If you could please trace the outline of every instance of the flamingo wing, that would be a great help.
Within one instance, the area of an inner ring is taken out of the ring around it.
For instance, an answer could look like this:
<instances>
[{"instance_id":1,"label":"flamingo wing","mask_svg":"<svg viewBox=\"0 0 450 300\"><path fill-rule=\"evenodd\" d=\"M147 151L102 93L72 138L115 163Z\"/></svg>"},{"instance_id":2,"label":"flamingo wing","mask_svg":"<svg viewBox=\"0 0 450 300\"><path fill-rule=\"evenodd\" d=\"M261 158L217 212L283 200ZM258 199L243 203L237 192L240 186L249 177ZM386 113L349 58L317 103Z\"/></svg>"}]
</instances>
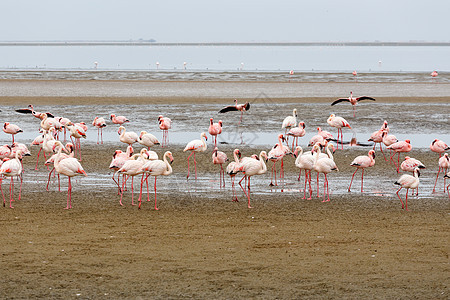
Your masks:
<instances>
[{"instance_id":1,"label":"flamingo wing","mask_svg":"<svg viewBox=\"0 0 450 300\"><path fill-rule=\"evenodd\" d=\"M32 110L28 108L24 108L26 109L16 109L15 111L19 113L26 114L32 114Z\"/></svg>"},{"instance_id":2,"label":"flamingo wing","mask_svg":"<svg viewBox=\"0 0 450 300\"><path fill-rule=\"evenodd\" d=\"M232 111L237 111L239 110L235 107L237 106L228 106L224 108L223 108L218 112L220 113L224 113Z\"/></svg>"},{"instance_id":3,"label":"flamingo wing","mask_svg":"<svg viewBox=\"0 0 450 300\"><path fill-rule=\"evenodd\" d=\"M372 97L364 96L362 96L355 99L358 101L365 100L369 100L376 101L376 99Z\"/></svg>"},{"instance_id":4,"label":"flamingo wing","mask_svg":"<svg viewBox=\"0 0 450 300\"><path fill-rule=\"evenodd\" d=\"M247 101L244 105L244 110L247 111L250 109L250 103L248 102Z\"/></svg>"},{"instance_id":5,"label":"flamingo wing","mask_svg":"<svg viewBox=\"0 0 450 300\"><path fill-rule=\"evenodd\" d=\"M351 101L347 98L340 98L336 100L330 105L332 106L341 102L349 102Z\"/></svg>"}]
</instances>

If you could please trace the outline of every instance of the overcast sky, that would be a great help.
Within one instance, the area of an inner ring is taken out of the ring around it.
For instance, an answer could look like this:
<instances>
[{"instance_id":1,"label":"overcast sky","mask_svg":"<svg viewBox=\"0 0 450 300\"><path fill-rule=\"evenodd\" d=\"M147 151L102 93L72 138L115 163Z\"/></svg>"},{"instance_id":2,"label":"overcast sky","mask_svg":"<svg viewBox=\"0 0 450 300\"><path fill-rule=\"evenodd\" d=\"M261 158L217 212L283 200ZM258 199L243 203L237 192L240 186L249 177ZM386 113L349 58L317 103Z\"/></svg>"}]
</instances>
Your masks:
<instances>
[{"instance_id":1,"label":"overcast sky","mask_svg":"<svg viewBox=\"0 0 450 300\"><path fill-rule=\"evenodd\" d=\"M160 42L220 42L337 41L405 41L414 40L437 41L450 41L450 19L448 15L450 11L450 0L340 0L310 0L306 1L260 0L254 1L232 0L221 1L207 0L169 0L161 1L139 0L135 1L95 0L16 0L1 2L0 40L103 40L154 39Z\"/></svg>"}]
</instances>

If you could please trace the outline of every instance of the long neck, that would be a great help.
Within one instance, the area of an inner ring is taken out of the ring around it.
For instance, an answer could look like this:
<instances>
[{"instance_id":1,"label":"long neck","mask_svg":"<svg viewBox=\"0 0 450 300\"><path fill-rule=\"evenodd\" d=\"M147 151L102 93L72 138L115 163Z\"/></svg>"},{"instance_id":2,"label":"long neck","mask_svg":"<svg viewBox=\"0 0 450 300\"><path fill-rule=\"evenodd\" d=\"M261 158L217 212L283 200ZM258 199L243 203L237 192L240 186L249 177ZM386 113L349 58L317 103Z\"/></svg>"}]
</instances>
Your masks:
<instances>
[{"instance_id":1,"label":"long neck","mask_svg":"<svg viewBox=\"0 0 450 300\"><path fill-rule=\"evenodd\" d=\"M235 151L234 153L233 156L234 154L234 159L236 163L239 163L239 159L237 154Z\"/></svg>"},{"instance_id":2,"label":"long neck","mask_svg":"<svg viewBox=\"0 0 450 300\"><path fill-rule=\"evenodd\" d=\"M61 159L62 148L64 147L60 146L57 153L55 157L54 164L56 166L58 166Z\"/></svg>"},{"instance_id":3,"label":"long neck","mask_svg":"<svg viewBox=\"0 0 450 300\"><path fill-rule=\"evenodd\" d=\"M262 174L266 172L267 171L267 167L265 162L264 161L263 152L261 152L259 156L259 160L261 165L261 169L262 168L260 173Z\"/></svg>"},{"instance_id":4,"label":"long neck","mask_svg":"<svg viewBox=\"0 0 450 300\"><path fill-rule=\"evenodd\" d=\"M330 146L327 146L326 150L329 158L332 160L334 160L332 153L330 149Z\"/></svg>"},{"instance_id":5,"label":"long neck","mask_svg":"<svg viewBox=\"0 0 450 300\"><path fill-rule=\"evenodd\" d=\"M201 140L203 144L203 148L207 149L205 148L207 148L206 140L205 140L203 135L201 135Z\"/></svg>"},{"instance_id":6,"label":"long neck","mask_svg":"<svg viewBox=\"0 0 450 300\"><path fill-rule=\"evenodd\" d=\"M172 173L172 168L170 164L167 160L167 155L164 155L164 159L163 160L166 165L166 168L163 174L164 175L168 175Z\"/></svg>"}]
</instances>

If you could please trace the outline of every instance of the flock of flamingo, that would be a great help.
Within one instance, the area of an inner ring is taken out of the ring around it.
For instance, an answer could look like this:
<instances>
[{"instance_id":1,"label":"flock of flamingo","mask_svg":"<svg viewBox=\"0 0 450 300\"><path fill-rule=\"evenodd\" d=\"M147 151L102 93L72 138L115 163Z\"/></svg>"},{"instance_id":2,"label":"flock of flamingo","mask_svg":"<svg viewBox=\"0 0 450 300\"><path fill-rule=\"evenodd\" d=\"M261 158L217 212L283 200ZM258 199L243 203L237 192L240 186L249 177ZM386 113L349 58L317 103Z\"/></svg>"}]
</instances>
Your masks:
<instances>
[{"instance_id":1,"label":"flock of flamingo","mask_svg":"<svg viewBox=\"0 0 450 300\"><path fill-rule=\"evenodd\" d=\"M298 139L306 135L305 122L297 122L297 110L293 109L292 115L285 118L281 126L285 134L278 134L278 142L268 152L262 151L249 157L242 157L239 148L233 151L233 159L224 170L223 166L228 160L227 155L218 149L217 136L221 134L223 125L222 121L215 123L211 117L208 132L214 139L214 149L212 153L212 163L220 166L220 188L225 187L225 172L230 176L233 196L231 200L237 203L238 199L235 188L235 176L242 172L243 176L238 182L247 199L247 208L252 208L250 198L250 184L252 176L261 175L267 172L267 161L273 162L270 186L277 185L277 174L276 163L280 160L281 166L279 177L284 179L284 157L291 155L295 157L295 166L300 169L299 180L303 170L304 178L303 199L312 199L311 172L315 171L317 175L317 197L320 197L319 182L319 175L324 174L323 195L323 202L331 201L327 174L339 170L334 160L333 153L344 145L342 129L352 127L344 118L331 114L327 120L328 125L337 129L337 138L319 127L317 134L310 139L308 146L312 147L310 151L304 152L302 147L298 145ZM149 176L154 176L154 209L158 211L157 200L157 177L170 175L173 171L171 165L174 159L171 151L166 151L160 160L157 153L150 148L156 145L165 147L169 145L168 131L172 125L172 120L161 115L157 119L160 128L163 132L162 143L152 134L142 130L139 134L125 130L124 124L130 122L126 117L110 114L111 123L118 125L119 141L128 145L126 152L115 150L109 167L113 172L112 179L117 186L121 206L124 193L127 189L126 183L131 177L131 204L134 205L134 176L140 176L140 185L138 207L141 209L143 188L147 187L147 201L150 201L148 180ZM46 160L45 164L49 171L47 188L54 170L58 176L58 186L60 174L68 177L67 209L72 208L72 189L71 178L75 176L87 176L81 164L81 138L86 138L87 125L83 122L75 123L64 117L55 117L50 113L41 113L34 110L31 104L25 109L18 109L17 112L31 114L40 120L40 133L31 144L40 146L35 169L38 169L39 156L42 151ZM388 122L384 121L380 129L374 132L369 139L374 145L367 155L357 157L349 164L356 168L353 174L348 189L349 193L356 173L361 169L361 194L363 191L364 170L375 165L375 150L378 143L385 160L395 165L397 171L411 172L413 175L403 174L394 184L401 186L396 193L404 209L408 210L408 193L410 189L418 195L420 169L425 167L419 160L406 156L400 164L400 153L410 152L412 148L410 140L400 141L389 132ZM13 208L14 176L20 180L19 201L21 196L23 168L22 157L31 155L26 145L15 141L14 136L22 132L19 126L5 122L2 131L12 135L12 144L0 146L0 182L6 177L10 177L10 207ZM449 185L445 186L445 180L450 177L450 172L447 173L450 162L448 151L450 147L442 141L435 139L430 146L431 151L439 153L439 168L433 190L435 192L440 172L444 173L444 188L450 197ZM190 176L190 160L193 155L195 178L197 180L197 168L196 153L206 151L208 135L202 131L200 139L189 141L183 151L190 153L187 159L187 180ZM244 112L250 109L250 103L240 104L234 99L234 104L221 109L219 113L235 111L241 112L240 124ZM103 144L102 129L108 125L104 117L95 117L91 125L98 130L97 144ZM362 100L376 100L366 96L354 98L351 91L350 97L337 99L331 105L346 101L352 104L354 116L356 115L355 105ZM70 135L71 142L65 145L58 139L61 133ZM145 147L136 155L132 145L137 143ZM391 152L389 159L384 154L382 144ZM404 202L398 192L406 188L406 194ZM4 207L6 200L0 183ZM287 140L292 136L292 144ZM393 159L397 154L397 162Z\"/></svg>"}]
</instances>

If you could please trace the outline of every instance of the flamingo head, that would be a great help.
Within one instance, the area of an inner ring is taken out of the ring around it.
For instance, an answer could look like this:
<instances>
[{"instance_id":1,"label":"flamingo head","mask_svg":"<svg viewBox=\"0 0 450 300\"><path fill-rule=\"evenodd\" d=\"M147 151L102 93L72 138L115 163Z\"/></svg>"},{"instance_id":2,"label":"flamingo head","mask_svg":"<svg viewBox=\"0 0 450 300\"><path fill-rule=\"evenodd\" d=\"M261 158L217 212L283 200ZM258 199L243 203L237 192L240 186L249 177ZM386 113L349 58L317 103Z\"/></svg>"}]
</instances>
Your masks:
<instances>
[{"instance_id":1,"label":"flamingo head","mask_svg":"<svg viewBox=\"0 0 450 300\"><path fill-rule=\"evenodd\" d=\"M409 144L410 144L410 140L408 139L406 139L405 142Z\"/></svg>"},{"instance_id":2,"label":"flamingo head","mask_svg":"<svg viewBox=\"0 0 450 300\"><path fill-rule=\"evenodd\" d=\"M166 154L169 159L170 164L172 164L174 160L174 159L171 152L169 151L168 150L167 154Z\"/></svg>"},{"instance_id":3,"label":"flamingo head","mask_svg":"<svg viewBox=\"0 0 450 300\"><path fill-rule=\"evenodd\" d=\"M139 136L140 139L142 139L143 135L147 134L147 132L145 131L141 131L140 135Z\"/></svg>"},{"instance_id":4,"label":"flamingo head","mask_svg":"<svg viewBox=\"0 0 450 300\"><path fill-rule=\"evenodd\" d=\"M201 135L201 137L204 137L207 142L208 138L205 132L202 132Z\"/></svg>"},{"instance_id":5,"label":"flamingo head","mask_svg":"<svg viewBox=\"0 0 450 300\"><path fill-rule=\"evenodd\" d=\"M74 151L74 145L71 143L67 143L64 149L66 152L70 154L71 153Z\"/></svg>"},{"instance_id":6,"label":"flamingo head","mask_svg":"<svg viewBox=\"0 0 450 300\"><path fill-rule=\"evenodd\" d=\"M115 114L111 114L110 117L111 120L115 117L117 116Z\"/></svg>"},{"instance_id":7,"label":"flamingo head","mask_svg":"<svg viewBox=\"0 0 450 300\"><path fill-rule=\"evenodd\" d=\"M240 160L241 156L241 153L239 149L235 149L234 151L234 155L235 153L239 158Z\"/></svg>"},{"instance_id":8,"label":"flamingo head","mask_svg":"<svg viewBox=\"0 0 450 300\"><path fill-rule=\"evenodd\" d=\"M298 116L297 113L297 109L294 108L293 111L293 116L297 117Z\"/></svg>"},{"instance_id":9,"label":"flamingo head","mask_svg":"<svg viewBox=\"0 0 450 300\"><path fill-rule=\"evenodd\" d=\"M125 130L125 127L121 126L120 125L118 132L119 136L124 128Z\"/></svg>"},{"instance_id":10,"label":"flamingo head","mask_svg":"<svg viewBox=\"0 0 450 300\"><path fill-rule=\"evenodd\" d=\"M6 122L5 122L4 125L5 130L6 128L10 123Z\"/></svg>"},{"instance_id":11,"label":"flamingo head","mask_svg":"<svg viewBox=\"0 0 450 300\"><path fill-rule=\"evenodd\" d=\"M220 126L221 127L223 127L223 123L222 120L219 120L218 123Z\"/></svg>"},{"instance_id":12,"label":"flamingo head","mask_svg":"<svg viewBox=\"0 0 450 300\"><path fill-rule=\"evenodd\" d=\"M260 156L264 158L266 163L268 160L268 156L266 151L262 151L260 154Z\"/></svg>"},{"instance_id":13,"label":"flamingo head","mask_svg":"<svg viewBox=\"0 0 450 300\"><path fill-rule=\"evenodd\" d=\"M374 160L375 158L375 151L374 150L370 150L368 153L368 156L371 156Z\"/></svg>"},{"instance_id":14,"label":"flamingo head","mask_svg":"<svg viewBox=\"0 0 450 300\"><path fill-rule=\"evenodd\" d=\"M417 177L420 177L420 169L419 168L415 168L414 171L414 173L417 173Z\"/></svg>"},{"instance_id":15,"label":"flamingo head","mask_svg":"<svg viewBox=\"0 0 450 300\"><path fill-rule=\"evenodd\" d=\"M299 128L300 126L304 129L306 126L304 122L300 122L299 124Z\"/></svg>"}]
</instances>

